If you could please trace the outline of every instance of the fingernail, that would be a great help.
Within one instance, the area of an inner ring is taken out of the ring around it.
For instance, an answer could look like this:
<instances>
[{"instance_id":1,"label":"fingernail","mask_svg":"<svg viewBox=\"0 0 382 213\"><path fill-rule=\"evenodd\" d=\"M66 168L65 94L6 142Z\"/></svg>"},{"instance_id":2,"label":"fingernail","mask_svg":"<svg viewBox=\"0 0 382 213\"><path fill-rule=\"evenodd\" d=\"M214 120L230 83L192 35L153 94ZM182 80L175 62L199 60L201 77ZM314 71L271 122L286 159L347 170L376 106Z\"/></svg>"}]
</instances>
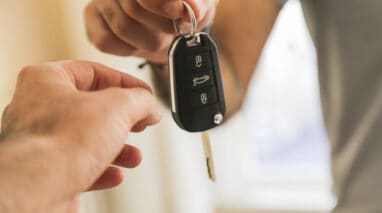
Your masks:
<instances>
[{"instance_id":1,"label":"fingernail","mask_svg":"<svg viewBox=\"0 0 382 213\"><path fill-rule=\"evenodd\" d=\"M181 17L182 17L183 13L183 5L181 1L167 1L163 6L163 11L168 17L173 19L177 19Z\"/></svg>"}]
</instances>

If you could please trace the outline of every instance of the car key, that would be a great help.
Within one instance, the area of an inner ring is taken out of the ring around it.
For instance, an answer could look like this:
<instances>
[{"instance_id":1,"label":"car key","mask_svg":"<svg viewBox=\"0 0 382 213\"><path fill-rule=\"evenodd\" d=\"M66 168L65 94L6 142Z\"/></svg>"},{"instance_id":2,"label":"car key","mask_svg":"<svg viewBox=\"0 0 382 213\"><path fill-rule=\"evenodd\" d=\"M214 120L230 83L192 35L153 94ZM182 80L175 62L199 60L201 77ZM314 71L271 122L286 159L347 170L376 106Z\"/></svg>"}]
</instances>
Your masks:
<instances>
[{"instance_id":1,"label":"car key","mask_svg":"<svg viewBox=\"0 0 382 213\"><path fill-rule=\"evenodd\" d=\"M208 175L210 180L214 182L216 179L215 171L212 154L211 147L210 138L208 132L202 132L202 137L204 152L207 168Z\"/></svg>"},{"instance_id":2,"label":"car key","mask_svg":"<svg viewBox=\"0 0 382 213\"><path fill-rule=\"evenodd\" d=\"M169 66L171 107L173 117L179 127L190 132L202 132L222 124L226 108L224 94L217 48L211 37L205 33L196 33L197 28L192 9L185 1L184 3L190 14L193 28L190 34L182 35L176 38L171 47L169 53Z\"/></svg>"},{"instance_id":3,"label":"car key","mask_svg":"<svg viewBox=\"0 0 382 213\"><path fill-rule=\"evenodd\" d=\"M208 174L211 181L216 179L212 155L210 140L207 130L222 124L226 109L217 48L212 38L205 33L197 33L197 24L194 12L191 7L187 2L183 1L185 7L189 12L192 25L192 29L190 34L182 35L177 26L177 21L174 21L174 26L179 35L174 41L169 51L169 67L171 103L172 115L178 126L187 131L192 132L202 132L202 138L204 151Z\"/></svg>"}]
</instances>

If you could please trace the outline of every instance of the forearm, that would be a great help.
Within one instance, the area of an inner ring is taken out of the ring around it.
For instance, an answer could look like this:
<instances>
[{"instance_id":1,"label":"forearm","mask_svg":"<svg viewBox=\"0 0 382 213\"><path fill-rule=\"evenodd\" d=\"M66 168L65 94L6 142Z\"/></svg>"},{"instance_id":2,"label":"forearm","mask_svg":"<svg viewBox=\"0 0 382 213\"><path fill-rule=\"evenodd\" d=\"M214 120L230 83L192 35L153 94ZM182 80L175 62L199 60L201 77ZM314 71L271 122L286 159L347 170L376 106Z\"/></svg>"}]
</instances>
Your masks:
<instances>
[{"instance_id":1,"label":"forearm","mask_svg":"<svg viewBox=\"0 0 382 213\"><path fill-rule=\"evenodd\" d=\"M214 24L211 33L215 39L219 47L220 51L225 92L228 111L228 116L239 110L245 98L252 77L254 73L263 49L272 29L281 7L272 0L238 0L236 1L221 1L218 6Z\"/></svg>"},{"instance_id":2,"label":"forearm","mask_svg":"<svg viewBox=\"0 0 382 213\"><path fill-rule=\"evenodd\" d=\"M40 212L42 210L54 209L55 202L59 199L55 190L59 190L63 183L55 183L56 175L62 175L60 169L52 169L55 165L59 168L57 158L48 146L47 138L37 138L26 136L18 136L16 137L9 137L0 139L0 212L8 213L9 212Z\"/></svg>"}]
</instances>

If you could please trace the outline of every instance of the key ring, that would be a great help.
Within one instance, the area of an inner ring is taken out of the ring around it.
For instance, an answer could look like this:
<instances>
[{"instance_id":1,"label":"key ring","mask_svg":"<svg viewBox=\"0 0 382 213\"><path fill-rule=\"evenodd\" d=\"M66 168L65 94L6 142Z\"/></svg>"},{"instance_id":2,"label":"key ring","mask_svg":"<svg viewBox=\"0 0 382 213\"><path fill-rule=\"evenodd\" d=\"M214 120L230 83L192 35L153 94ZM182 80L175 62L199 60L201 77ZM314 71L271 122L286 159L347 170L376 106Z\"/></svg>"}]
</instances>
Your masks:
<instances>
[{"instance_id":1,"label":"key ring","mask_svg":"<svg viewBox=\"0 0 382 213\"><path fill-rule=\"evenodd\" d=\"M184 6L188 12L188 13L190 17L191 23L191 31L189 35L190 37L190 39L194 39L197 32L197 22L195 14L190 4L185 1L182 1ZM173 20L173 24L176 32L178 35L182 35L182 33L178 26L180 20Z\"/></svg>"}]
</instances>

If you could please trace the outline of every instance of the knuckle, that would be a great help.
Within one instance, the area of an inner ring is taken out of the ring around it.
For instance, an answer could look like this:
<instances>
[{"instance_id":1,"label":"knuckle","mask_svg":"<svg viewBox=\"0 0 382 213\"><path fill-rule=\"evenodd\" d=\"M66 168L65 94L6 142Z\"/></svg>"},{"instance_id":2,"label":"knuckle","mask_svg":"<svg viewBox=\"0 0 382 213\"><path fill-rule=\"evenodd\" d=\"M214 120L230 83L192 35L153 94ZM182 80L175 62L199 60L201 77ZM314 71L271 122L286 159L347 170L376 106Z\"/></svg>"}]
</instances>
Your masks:
<instances>
[{"instance_id":1,"label":"knuckle","mask_svg":"<svg viewBox=\"0 0 382 213\"><path fill-rule=\"evenodd\" d=\"M152 94L147 90L142 88L137 88L136 90L135 88L136 95L140 97L142 101L142 102L148 105L152 105L154 102L154 98Z\"/></svg>"},{"instance_id":2,"label":"knuckle","mask_svg":"<svg viewBox=\"0 0 382 213\"><path fill-rule=\"evenodd\" d=\"M18 83L22 83L25 79L29 78L32 75L33 76L32 72L35 72L35 66L26 66L21 69L21 70L18 74L18 75L17 79Z\"/></svg>"},{"instance_id":3,"label":"knuckle","mask_svg":"<svg viewBox=\"0 0 382 213\"><path fill-rule=\"evenodd\" d=\"M126 91L121 91L120 96L120 97L124 97L124 99L126 102L126 104L132 108L137 109L141 109L142 107L142 103L148 104L150 101L149 94L145 89L141 89L135 88L134 89L130 89Z\"/></svg>"},{"instance_id":4,"label":"knuckle","mask_svg":"<svg viewBox=\"0 0 382 213\"><path fill-rule=\"evenodd\" d=\"M120 19L116 20L113 22L111 27L113 28L115 33L120 36L122 37L126 37L128 32L129 24L129 19L123 19L125 20Z\"/></svg>"},{"instance_id":5,"label":"knuckle","mask_svg":"<svg viewBox=\"0 0 382 213\"><path fill-rule=\"evenodd\" d=\"M109 41L111 38L110 34L107 32L103 32L105 33L100 33L93 37L92 40L93 43L96 48L103 52L107 52L109 48L109 44L108 46Z\"/></svg>"}]
</instances>

